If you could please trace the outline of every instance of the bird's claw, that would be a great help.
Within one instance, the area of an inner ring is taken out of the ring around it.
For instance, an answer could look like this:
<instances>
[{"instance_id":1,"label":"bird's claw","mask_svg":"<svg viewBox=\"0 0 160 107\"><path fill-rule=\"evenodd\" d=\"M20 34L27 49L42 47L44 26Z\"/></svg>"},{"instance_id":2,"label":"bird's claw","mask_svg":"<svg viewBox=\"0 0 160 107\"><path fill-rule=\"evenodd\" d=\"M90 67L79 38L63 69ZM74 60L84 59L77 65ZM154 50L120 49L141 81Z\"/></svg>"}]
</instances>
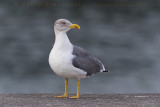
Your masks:
<instances>
[{"instance_id":1,"label":"bird's claw","mask_svg":"<svg viewBox=\"0 0 160 107\"><path fill-rule=\"evenodd\" d=\"M63 98L67 97L67 94L63 94L65 95L57 96L52 96L58 98Z\"/></svg>"},{"instance_id":2,"label":"bird's claw","mask_svg":"<svg viewBox=\"0 0 160 107\"><path fill-rule=\"evenodd\" d=\"M79 95L75 95L77 96L68 97L71 98L79 98Z\"/></svg>"}]
</instances>

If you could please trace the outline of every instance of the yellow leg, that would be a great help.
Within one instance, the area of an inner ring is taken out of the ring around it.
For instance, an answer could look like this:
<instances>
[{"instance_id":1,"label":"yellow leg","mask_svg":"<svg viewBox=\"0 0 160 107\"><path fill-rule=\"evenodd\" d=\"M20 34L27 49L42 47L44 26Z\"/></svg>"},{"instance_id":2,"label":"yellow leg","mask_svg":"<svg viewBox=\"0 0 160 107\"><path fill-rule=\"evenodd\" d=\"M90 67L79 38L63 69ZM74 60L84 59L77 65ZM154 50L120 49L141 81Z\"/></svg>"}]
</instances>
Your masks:
<instances>
[{"instance_id":1,"label":"yellow leg","mask_svg":"<svg viewBox=\"0 0 160 107\"><path fill-rule=\"evenodd\" d=\"M80 84L80 80L78 80L77 83L77 95L76 96L68 97L71 98L79 98L79 90Z\"/></svg>"},{"instance_id":2,"label":"yellow leg","mask_svg":"<svg viewBox=\"0 0 160 107\"><path fill-rule=\"evenodd\" d=\"M59 97L64 98L62 97L67 97L67 92L68 82L68 78L65 78L65 91L64 95L58 96L53 96L55 97Z\"/></svg>"}]
</instances>

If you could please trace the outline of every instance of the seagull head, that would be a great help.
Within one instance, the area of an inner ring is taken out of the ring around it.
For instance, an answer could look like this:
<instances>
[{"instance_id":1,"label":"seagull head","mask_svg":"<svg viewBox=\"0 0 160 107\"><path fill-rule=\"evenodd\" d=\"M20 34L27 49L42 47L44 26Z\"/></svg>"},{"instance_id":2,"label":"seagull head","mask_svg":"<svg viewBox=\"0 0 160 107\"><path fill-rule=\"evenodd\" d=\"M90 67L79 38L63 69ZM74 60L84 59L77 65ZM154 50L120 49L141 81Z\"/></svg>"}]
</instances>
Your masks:
<instances>
[{"instance_id":1,"label":"seagull head","mask_svg":"<svg viewBox=\"0 0 160 107\"><path fill-rule=\"evenodd\" d=\"M60 32L66 32L73 28L78 29L80 29L80 26L76 24L72 24L72 23L65 19L59 19L55 22L54 26L54 30Z\"/></svg>"}]
</instances>

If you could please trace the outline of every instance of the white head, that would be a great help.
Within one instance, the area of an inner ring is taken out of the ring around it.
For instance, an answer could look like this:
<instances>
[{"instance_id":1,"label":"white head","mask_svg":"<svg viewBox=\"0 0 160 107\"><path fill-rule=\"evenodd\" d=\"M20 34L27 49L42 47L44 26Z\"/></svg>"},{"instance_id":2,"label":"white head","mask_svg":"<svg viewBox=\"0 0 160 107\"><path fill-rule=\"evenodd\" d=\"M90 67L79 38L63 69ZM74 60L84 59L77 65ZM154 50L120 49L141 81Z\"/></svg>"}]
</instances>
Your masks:
<instances>
[{"instance_id":1,"label":"white head","mask_svg":"<svg viewBox=\"0 0 160 107\"><path fill-rule=\"evenodd\" d=\"M55 22L54 27L55 33L56 31L61 32L66 32L70 30L71 28L80 29L80 26L76 24L72 24L72 23L65 19L59 19Z\"/></svg>"}]
</instances>

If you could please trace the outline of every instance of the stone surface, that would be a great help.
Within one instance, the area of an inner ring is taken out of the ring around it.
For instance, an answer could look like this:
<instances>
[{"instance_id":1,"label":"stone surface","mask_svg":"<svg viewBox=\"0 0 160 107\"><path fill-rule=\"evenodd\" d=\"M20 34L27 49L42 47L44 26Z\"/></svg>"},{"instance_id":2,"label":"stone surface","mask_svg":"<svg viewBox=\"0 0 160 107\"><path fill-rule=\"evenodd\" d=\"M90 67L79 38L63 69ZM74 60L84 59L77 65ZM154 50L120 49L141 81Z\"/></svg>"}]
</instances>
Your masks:
<instances>
[{"instance_id":1,"label":"stone surface","mask_svg":"<svg viewBox=\"0 0 160 107\"><path fill-rule=\"evenodd\" d=\"M94 94L88 95L80 95L80 98L78 99L60 98L54 98L52 94L0 94L0 107L56 107L54 106L63 107L160 107L160 94L112 94L98 95Z\"/></svg>"}]
</instances>

